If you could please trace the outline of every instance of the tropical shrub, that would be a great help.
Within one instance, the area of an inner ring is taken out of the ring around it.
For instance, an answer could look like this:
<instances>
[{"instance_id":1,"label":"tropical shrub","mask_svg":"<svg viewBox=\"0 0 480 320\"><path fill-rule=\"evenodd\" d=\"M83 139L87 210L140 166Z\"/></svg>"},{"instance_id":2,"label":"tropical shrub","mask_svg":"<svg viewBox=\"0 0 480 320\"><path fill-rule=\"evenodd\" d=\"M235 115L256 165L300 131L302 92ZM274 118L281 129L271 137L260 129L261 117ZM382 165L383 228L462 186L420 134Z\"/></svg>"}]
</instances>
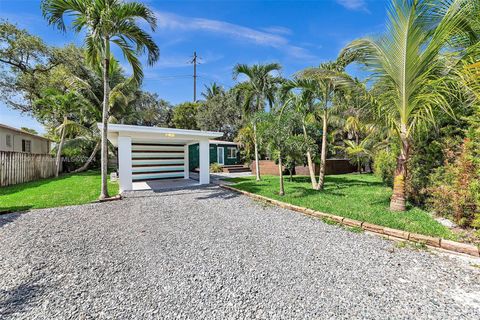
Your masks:
<instances>
[{"instance_id":1,"label":"tropical shrub","mask_svg":"<svg viewBox=\"0 0 480 320\"><path fill-rule=\"evenodd\" d=\"M210 172L213 173L218 173L223 171L221 165L217 163L212 163L210 166Z\"/></svg>"},{"instance_id":2,"label":"tropical shrub","mask_svg":"<svg viewBox=\"0 0 480 320\"><path fill-rule=\"evenodd\" d=\"M381 178L384 183L391 187L393 186L393 179L397 161L397 153L395 152L384 150L380 150L375 154L374 159L374 174L380 178Z\"/></svg>"},{"instance_id":3,"label":"tropical shrub","mask_svg":"<svg viewBox=\"0 0 480 320\"><path fill-rule=\"evenodd\" d=\"M452 219L458 224L463 227L471 227L480 228L480 131L471 129L468 133L460 149L456 153L449 149L445 151L445 165L436 169L430 178L432 185L428 190L430 195L429 200L429 204L436 214Z\"/></svg>"}]
</instances>

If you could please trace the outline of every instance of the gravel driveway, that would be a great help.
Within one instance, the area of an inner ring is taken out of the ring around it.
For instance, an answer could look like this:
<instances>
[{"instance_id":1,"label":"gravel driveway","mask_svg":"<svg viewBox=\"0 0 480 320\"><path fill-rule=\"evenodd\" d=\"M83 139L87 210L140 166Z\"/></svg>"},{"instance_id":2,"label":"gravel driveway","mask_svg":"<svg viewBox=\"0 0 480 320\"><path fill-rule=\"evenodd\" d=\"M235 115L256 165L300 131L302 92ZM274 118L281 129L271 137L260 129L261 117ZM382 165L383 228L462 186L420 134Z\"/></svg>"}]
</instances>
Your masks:
<instances>
[{"instance_id":1,"label":"gravel driveway","mask_svg":"<svg viewBox=\"0 0 480 320\"><path fill-rule=\"evenodd\" d=\"M214 187L156 193L151 192L133 193L123 201L34 211L23 214L0 215L0 319L171 319L248 319L253 318L276 319L331 319L335 318L396 319L480 319L480 270L456 259L428 252L396 248L393 243L375 236L351 232L293 212L261 204L239 195Z\"/></svg>"}]
</instances>

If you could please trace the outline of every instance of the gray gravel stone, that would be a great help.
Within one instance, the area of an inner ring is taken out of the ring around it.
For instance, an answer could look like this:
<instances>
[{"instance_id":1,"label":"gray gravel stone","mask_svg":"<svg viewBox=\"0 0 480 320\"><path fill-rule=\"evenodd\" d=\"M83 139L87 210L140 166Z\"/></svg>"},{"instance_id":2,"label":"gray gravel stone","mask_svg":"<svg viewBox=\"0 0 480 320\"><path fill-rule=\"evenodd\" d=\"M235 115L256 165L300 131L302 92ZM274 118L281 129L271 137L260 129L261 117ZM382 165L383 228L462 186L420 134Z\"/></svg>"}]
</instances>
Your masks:
<instances>
[{"instance_id":1,"label":"gray gravel stone","mask_svg":"<svg viewBox=\"0 0 480 320\"><path fill-rule=\"evenodd\" d=\"M151 192L131 193L122 201L52 209L37 210L22 214L0 215L0 318L11 319L288 319L294 318L313 319L480 319L480 270L442 255L409 249L397 249L392 242L371 235L354 233L293 212L255 202L248 198L214 187L155 193Z\"/></svg>"}]
</instances>

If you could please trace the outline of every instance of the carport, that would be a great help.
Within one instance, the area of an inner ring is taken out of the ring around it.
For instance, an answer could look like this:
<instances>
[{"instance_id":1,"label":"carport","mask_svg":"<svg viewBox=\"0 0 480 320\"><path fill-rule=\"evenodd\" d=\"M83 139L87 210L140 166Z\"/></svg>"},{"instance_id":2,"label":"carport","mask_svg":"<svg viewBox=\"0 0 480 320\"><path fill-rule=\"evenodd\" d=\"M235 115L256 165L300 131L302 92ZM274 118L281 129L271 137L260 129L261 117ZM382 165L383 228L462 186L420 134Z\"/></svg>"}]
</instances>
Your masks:
<instances>
[{"instance_id":1,"label":"carport","mask_svg":"<svg viewBox=\"0 0 480 320\"><path fill-rule=\"evenodd\" d=\"M147 183L155 186L155 181L164 187L169 185L169 180L172 186L180 186L179 179L190 179L188 155L188 145L199 143L199 176L197 184L210 184L209 164L210 160L209 143L210 139L221 137L223 133L217 132L177 129L117 124L108 124L108 139L118 150L119 183L121 192L137 189ZM102 124L97 125L102 130Z\"/></svg>"}]
</instances>

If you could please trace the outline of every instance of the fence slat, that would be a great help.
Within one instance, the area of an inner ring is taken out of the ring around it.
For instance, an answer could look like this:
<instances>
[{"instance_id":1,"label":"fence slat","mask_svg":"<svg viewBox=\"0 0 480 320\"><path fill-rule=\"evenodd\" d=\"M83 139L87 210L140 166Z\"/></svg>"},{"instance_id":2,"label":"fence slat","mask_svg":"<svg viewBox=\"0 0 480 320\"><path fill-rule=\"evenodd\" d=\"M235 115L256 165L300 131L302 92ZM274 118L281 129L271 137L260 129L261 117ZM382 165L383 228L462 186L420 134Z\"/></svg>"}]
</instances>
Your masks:
<instances>
[{"instance_id":1,"label":"fence slat","mask_svg":"<svg viewBox=\"0 0 480 320\"><path fill-rule=\"evenodd\" d=\"M0 151L0 187L37 180L39 179L53 177L55 173L55 158L49 155L43 154L34 154L18 152L4 151Z\"/></svg>"}]
</instances>

